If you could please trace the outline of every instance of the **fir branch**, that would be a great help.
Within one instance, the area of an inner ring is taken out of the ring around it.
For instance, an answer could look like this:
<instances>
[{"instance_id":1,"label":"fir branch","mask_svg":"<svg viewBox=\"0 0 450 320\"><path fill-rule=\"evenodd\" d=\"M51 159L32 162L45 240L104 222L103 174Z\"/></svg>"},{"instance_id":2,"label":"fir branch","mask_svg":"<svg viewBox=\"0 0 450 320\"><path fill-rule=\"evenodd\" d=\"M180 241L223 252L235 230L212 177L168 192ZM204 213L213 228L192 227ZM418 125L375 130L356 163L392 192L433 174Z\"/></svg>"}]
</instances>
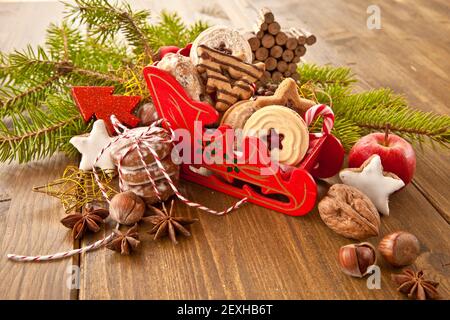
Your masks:
<instances>
[{"instance_id":1,"label":"fir branch","mask_svg":"<svg viewBox=\"0 0 450 320\"><path fill-rule=\"evenodd\" d=\"M332 132L341 142L345 150L349 151L354 144L364 135L364 131L361 127L350 121L345 119L336 118Z\"/></svg>"},{"instance_id":2,"label":"fir branch","mask_svg":"<svg viewBox=\"0 0 450 320\"><path fill-rule=\"evenodd\" d=\"M415 110L410 108L402 96L394 94L390 89L379 89L351 95L334 100L333 109L337 117L348 120L366 131L383 131L387 123L391 125L391 131L413 142L415 141L422 142L427 139L446 145L450 144L450 117L446 115L439 115L432 113Z\"/></svg>"},{"instance_id":3,"label":"fir branch","mask_svg":"<svg viewBox=\"0 0 450 320\"><path fill-rule=\"evenodd\" d=\"M71 123L72 122L81 118L79 114L72 117L64 120L58 123L55 123L47 127L37 128L36 131L26 132L20 135L15 135L12 133L8 133L5 135L0 137L0 143L5 143L12 144L20 142L29 138L38 138L42 135L44 135L61 128ZM16 118L12 122L18 123ZM25 118L18 120L21 121L25 119Z\"/></svg>"},{"instance_id":4,"label":"fir branch","mask_svg":"<svg viewBox=\"0 0 450 320\"><path fill-rule=\"evenodd\" d=\"M73 68L72 68L71 72L80 75L92 78L106 81L111 82L123 83L126 81L125 80L119 77L114 74L108 73L103 73L96 71L84 69L76 67L75 67Z\"/></svg>"},{"instance_id":5,"label":"fir branch","mask_svg":"<svg viewBox=\"0 0 450 320\"><path fill-rule=\"evenodd\" d=\"M115 2L111 5L109 1L101 0L75 0L75 4L65 3L69 16L76 20L89 25L91 34L99 38L102 42L109 38L114 38L119 31L123 31L126 38L133 46L143 52L150 60L152 56L152 52L149 41L147 36L149 27L147 20L149 17L149 12L143 10L139 11L133 11L129 4Z\"/></svg>"},{"instance_id":6,"label":"fir branch","mask_svg":"<svg viewBox=\"0 0 450 320\"><path fill-rule=\"evenodd\" d=\"M319 66L315 64L311 63L301 63L298 68L298 72L300 75L300 84L310 83L323 87L334 84L342 87L346 87L351 85L356 82L353 76L351 69L347 67L336 67L328 65L323 66Z\"/></svg>"},{"instance_id":7,"label":"fir branch","mask_svg":"<svg viewBox=\"0 0 450 320\"><path fill-rule=\"evenodd\" d=\"M85 85L119 85L125 81L112 73L104 73L97 71L80 68L74 66L68 62L53 62L52 65L55 69L50 72L51 77L40 83L35 84L31 78L29 82L32 86L20 91L20 89L14 87L6 86L0 90L0 116L11 115L31 108L40 107L41 103L55 86L59 86L59 82L64 78L72 79L71 84L82 83ZM66 87L70 85L65 81L62 82ZM63 88L57 91L63 91L67 88Z\"/></svg>"},{"instance_id":8,"label":"fir branch","mask_svg":"<svg viewBox=\"0 0 450 320\"><path fill-rule=\"evenodd\" d=\"M4 72L0 81L4 80L7 76L10 79L9 83L13 82L16 85L20 85L24 83L27 83L31 80L39 81L40 80L49 78L49 77L55 69L57 63L51 60L44 48L39 46L35 50L29 45L24 51L14 51L8 55L4 55L2 66ZM45 77L41 76L45 74Z\"/></svg>"},{"instance_id":9,"label":"fir branch","mask_svg":"<svg viewBox=\"0 0 450 320\"><path fill-rule=\"evenodd\" d=\"M158 23L150 26L149 31L149 40L155 51L162 46L170 44L180 47L183 47L194 40L202 31L209 27L206 22L198 21L189 26L182 22L181 17L176 13L171 13L163 10L160 15Z\"/></svg>"},{"instance_id":10,"label":"fir branch","mask_svg":"<svg viewBox=\"0 0 450 320\"><path fill-rule=\"evenodd\" d=\"M54 97L48 101L46 110L42 109L32 109L25 115L19 113L11 116L9 120L0 121L0 162L16 160L21 163L44 158L53 154L58 150L67 148L68 140L73 134L79 134L85 132L88 128L75 108L73 108L73 102L66 97L60 96L58 98ZM69 132L70 137L66 137Z\"/></svg>"},{"instance_id":11,"label":"fir branch","mask_svg":"<svg viewBox=\"0 0 450 320\"><path fill-rule=\"evenodd\" d=\"M22 100L25 109L27 104L32 103L30 100L23 101L24 98L39 94L44 90L48 88L53 84L60 79L61 75L57 74L42 82L15 95L11 95L5 90L0 89L0 97L8 97L4 100L0 100L0 115L4 115L5 109L9 106L17 103L17 102Z\"/></svg>"},{"instance_id":12,"label":"fir branch","mask_svg":"<svg viewBox=\"0 0 450 320\"><path fill-rule=\"evenodd\" d=\"M193 42L198 35L209 27L209 24L206 22L201 20L197 20L199 21L196 21L186 29L185 37L184 42L185 40L183 47L187 44Z\"/></svg>"},{"instance_id":13,"label":"fir branch","mask_svg":"<svg viewBox=\"0 0 450 320\"><path fill-rule=\"evenodd\" d=\"M75 55L79 52L80 48L84 45L84 40L82 36L80 31L76 28L72 27L65 19L61 24L62 25L50 24L47 30L46 43L46 47L50 53L51 57L55 60L60 61L71 61Z\"/></svg>"},{"instance_id":14,"label":"fir branch","mask_svg":"<svg viewBox=\"0 0 450 320\"><path fill-rule=\"evenodd\" d=\"M115 85L120 86L125 80L117 76L115 71L101 71L81 68L68 61L57 61L53 60L41 49L34 50L29 47L26 51L20 52L15 52L6 57L5 67L8 75L11 79L5 81L3 88L0 88L0 116L17 113L36 107L40 107L42 101L49 93L64 91L66 86L77 85ZM121 60L125 57L122 51L116 52L112 49L113 53L108 54L103 57L97 56L96 65L104 70L109 69L110 63L114 62L116 66L120 64L117 60ZM84 54L83 50L74 50L72 43L70 44L67 55L70 58L74 58L78 61L90 62L91 58ZM58 47L55 39L49 37L48 42L52 42L53 56L59 57L61 55L65 56L64 34L62 34L60 41L62 51L56 50ZM57 27L51 27L54 34ZM112 57L113 55L118 55L120 58ZM72 37L72 41L78 37ZM100 62L104 60L104 65Z\"/></svg>"}]
</instances>

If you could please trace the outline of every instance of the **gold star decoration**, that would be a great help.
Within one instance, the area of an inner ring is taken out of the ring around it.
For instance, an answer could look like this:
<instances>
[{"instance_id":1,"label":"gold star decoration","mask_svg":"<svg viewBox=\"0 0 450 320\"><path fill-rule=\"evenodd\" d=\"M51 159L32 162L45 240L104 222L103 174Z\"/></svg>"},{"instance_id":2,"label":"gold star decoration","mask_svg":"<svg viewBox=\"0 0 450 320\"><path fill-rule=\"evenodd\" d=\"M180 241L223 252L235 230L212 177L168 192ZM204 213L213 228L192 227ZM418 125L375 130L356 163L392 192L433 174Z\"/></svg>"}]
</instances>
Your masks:
<instances>
[{"instance_id":1,"label":"gold star decoration","mask_svg":"<svg viewBox=\"0 0 450 320\"><path fill-rule=\"evenodd\" d=\"M45 185L33 187L33 191L42 193L59 199L64 207L66 213L72 212L92 202L104 202L104 197L95 180L94 173L91 171L84 171L74 166L68 166L61 177ZM111 186L112 179L116 176L115 170L103 170L97 169L100 181L105 186L108 196L111 197L118 192Z\"/></svg>"}]
</instances>

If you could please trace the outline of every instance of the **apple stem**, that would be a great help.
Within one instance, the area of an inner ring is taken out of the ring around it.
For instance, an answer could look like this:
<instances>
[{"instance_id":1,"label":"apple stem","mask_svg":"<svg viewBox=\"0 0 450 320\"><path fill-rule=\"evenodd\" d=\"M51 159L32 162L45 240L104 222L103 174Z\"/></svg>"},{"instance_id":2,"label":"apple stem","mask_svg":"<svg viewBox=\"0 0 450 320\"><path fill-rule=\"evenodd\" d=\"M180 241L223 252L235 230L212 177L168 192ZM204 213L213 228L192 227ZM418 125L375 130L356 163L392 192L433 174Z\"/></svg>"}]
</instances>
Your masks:
<instances>
[{"instance_id":1,"label":"apple stem","mask_svg":"<svg viewBox=\"0 0 450 320\"><path fill-rule=\"evenodd\" d=\"M390 127L390 125L391 124L387 123L385 129L384 145L387 146L388 146L388 142Z\"/></svg>"}]
</instances>

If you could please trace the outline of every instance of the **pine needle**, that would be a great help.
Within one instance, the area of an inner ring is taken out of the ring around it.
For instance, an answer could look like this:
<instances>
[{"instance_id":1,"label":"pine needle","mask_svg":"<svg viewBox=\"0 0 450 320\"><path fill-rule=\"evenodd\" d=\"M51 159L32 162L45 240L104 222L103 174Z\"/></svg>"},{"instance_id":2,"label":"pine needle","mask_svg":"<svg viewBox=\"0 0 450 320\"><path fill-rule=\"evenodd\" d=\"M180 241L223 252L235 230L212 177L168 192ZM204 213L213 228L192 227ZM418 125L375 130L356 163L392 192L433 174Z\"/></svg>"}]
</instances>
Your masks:
<instances>
[{"instance_id":1,"label":"pine needle","mask_svg":"<svg viewBox=\"0 0 450 320\"><path fill-rule=\"evenodd\" d=\"M60 150L73 156L78 152L68 143L72 136L90 131L92 124L83 121L70 95L70 87L75 86L114 86L116 94L142 96L142 104L150 99L148 90L141 70L151 62L152 56L161 46L172 45L183 47L209 26L201 20L187 26L177 13L162 12L154 24L150 24L150 12L143 10L133 10L128 3L99 0L76 0L66 5L67 18L61 24L50 24L44 46L28 47L23 50L0 54L0 161L13 161L25 162L45 158ZM303 96L330 105L336 114L336 120L333 132L342 142L347 151L362 135L375 131L382 131L389 122L392 131L421 146L423 142L440 145L448 148L450 140L450 116L423 112L410 108L403 97L395 94L389 88L357 93L352 92L355 79L350 68L304 63L298 69L300 74L299 89ZM318 121L316 125L319 130L322 122Z\"/></svg>"}]
</instances>

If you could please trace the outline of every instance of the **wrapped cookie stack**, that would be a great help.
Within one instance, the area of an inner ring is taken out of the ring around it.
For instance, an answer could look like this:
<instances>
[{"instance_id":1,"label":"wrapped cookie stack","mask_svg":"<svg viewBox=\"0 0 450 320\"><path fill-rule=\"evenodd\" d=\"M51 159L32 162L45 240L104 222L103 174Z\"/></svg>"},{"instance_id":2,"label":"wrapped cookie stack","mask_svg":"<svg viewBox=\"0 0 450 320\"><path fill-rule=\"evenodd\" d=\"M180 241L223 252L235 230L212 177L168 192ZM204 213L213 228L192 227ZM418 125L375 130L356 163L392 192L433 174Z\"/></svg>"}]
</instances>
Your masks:
<instances>
[{"instance_id":1,"label":"wrapped cookie stack","mask_svg":"<svg viewBox=\"0 0 450 320\"><path fill-rule=\"evenodd\" d=\"M171 143L160 143L171 139L167 131L158 131L151 134L149 139L144 142L139 142L139 146L135 147L136 141L132 138L121 138L111 145L111 156L114 163L119 169L119 175L122 183L121 187L122 191L132 191L137 195L142 198L147 205L151 205L168 199L174 193L158 166L153 155L150 152L149 147L153 148L156 152L164 168L175 184L178 184L179 176L179 166L172 161L171 153L173 146ZM145 127L131 129L137 134L149 130ZM150 176L154 183L150 180Z\"/></svg>"},{"instance_id":2,"label":"wrapped cookie stack","mask_svg":"<svg viewBox=\"0 0 450 320\"><path fill-rule=\"evenodd\" d=\"M263 78L256 84L259 85L270 81L279 82L283 78L290 77L296 80L300 79L297 71L297 65L300 61L301 57L305 55L306 51L306 46L312 46L316 41L316 37L312 34L306 31L300 29L292 28L288 30L281 30L280 24L274 19L274 14L268 8L263 8L260 12L259 17L259 21L255 27L255 31L247 33L245 36L251 47L253 54L253 62L263 62L267 68Z\"/></svg>"}]
</instances>

